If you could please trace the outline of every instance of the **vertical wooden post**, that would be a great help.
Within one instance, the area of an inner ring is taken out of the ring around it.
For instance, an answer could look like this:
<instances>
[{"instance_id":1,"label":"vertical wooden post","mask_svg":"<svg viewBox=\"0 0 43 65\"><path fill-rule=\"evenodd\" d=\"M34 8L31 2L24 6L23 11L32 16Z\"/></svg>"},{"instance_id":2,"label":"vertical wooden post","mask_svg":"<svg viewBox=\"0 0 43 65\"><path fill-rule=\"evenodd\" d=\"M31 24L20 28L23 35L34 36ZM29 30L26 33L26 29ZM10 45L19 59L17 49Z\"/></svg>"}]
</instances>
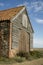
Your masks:
<instances>
[{"instance_id":1,"label":"vertical wooden post","mask_svg":"<svg viewBox=\"0 0 43 65\"><path fill-rule=\"evenodd\" d=\"M0 57L1 55L1 29L0 31Z\"/></svg>"},{"instance_id":2,"label":"vertical wooden post","mask_svg":"<svg viewBox=\"0 0 43 65\"><path fill-rule=\"evenodd\" d=\"M12 38L12 23L10 21L10 33L9 37L10 35L9 40L9 59L11 56L11 50Z\"/></svg>"}]
</instances>

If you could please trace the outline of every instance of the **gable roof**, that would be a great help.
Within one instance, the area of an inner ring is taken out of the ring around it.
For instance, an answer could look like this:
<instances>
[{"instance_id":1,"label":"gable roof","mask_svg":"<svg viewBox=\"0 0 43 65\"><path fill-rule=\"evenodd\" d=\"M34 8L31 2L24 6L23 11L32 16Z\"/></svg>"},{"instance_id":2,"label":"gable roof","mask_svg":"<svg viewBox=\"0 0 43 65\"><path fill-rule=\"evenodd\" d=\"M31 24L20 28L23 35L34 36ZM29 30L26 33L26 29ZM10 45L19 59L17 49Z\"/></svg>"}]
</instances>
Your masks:
<instances>
[{"instance_id":1,"label":"gable roof","mask_svg":"<svg viewBox=\"0 0 43 65\"><path fill-rule=\"evenodd\" d=\"M0 20L9 20L19 12L24 6L20 6L20 7L13 8L5 10L0 11Z\"/></svg>"},{"instance_id":2,"label":"gable roof","mask_svg":"<svg viewBox=\"0 0 43 65\"><path fill-rule=\"evenodd\" d=\"M6 10L2 10L2 12L0 9L0 21L7 20L9 20L20 12L25 6L19 6L21 7L11 8ZM33 28L30 21L29 16L28 18L33 32L34 32ZM27 15L28 17L28 12ZM25 9L26 9L26 8L25 7ZM27 10L26 11L27 13Z\"/></svg>"}]
</instances>

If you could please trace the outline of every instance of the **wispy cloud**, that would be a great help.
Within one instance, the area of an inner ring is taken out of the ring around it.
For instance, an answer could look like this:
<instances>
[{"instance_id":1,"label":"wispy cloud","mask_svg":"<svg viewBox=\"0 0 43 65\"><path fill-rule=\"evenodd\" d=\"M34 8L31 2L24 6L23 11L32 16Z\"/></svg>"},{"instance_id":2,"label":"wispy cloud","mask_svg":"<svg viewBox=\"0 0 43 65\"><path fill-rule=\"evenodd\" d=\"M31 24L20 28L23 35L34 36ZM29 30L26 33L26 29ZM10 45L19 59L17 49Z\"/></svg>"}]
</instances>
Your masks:
<instances>
[{"instance_id":1,"label":"wispy cloud","mask_svg":"<svg viewBox=\"0 0 43 65\"><path fill-rule=\"evenodd\" d=\"M0 3L0 6L4 6L4 3Z\"/></svg>"},{"instance_id":2,"label":"wispy cloud","mask_svg":"<svg viewBox=\"0 0 43 65\"><path fill-rule=\"evenodd\" d=\"M29 4L26 0L25 2L18 5L16 6L24 6L22 5L27 6Z\"/></svg>"},{"instance_id":3,"label":"wispy cloud","mask_svg":"<svg viewBox=\"0 0 43 65\"><path fill-rule=\"evenodd\" d=\"M33 2L32 1L31 6L34 10L34 12L38 12L42 10L43 10L43 2L39 1L35 2Z\"/></svg>"},{"instance_id":4,"label":"wispy cloud","mask_svg":"<svg viewBox=\"0 0 43 65\"><path fill-rule=\"evenodd\" d=\"M26 1L25 2L18 5L16 6L20 6L25 5L26 6L28 10L33 10L34 12L38 12L43 10L43 2L41 1L30 2L30 3Z\"/></svg>"},{"instance_id":5,"label":"wispy cloud","mask_svg":"<svg viewBox=\"0 0 43 65\"><path fill-rule=\"evenodd\" d=\"M43 24L43 19L38 19L37 17L36 22Z\"/></svg>"}]
</instances>

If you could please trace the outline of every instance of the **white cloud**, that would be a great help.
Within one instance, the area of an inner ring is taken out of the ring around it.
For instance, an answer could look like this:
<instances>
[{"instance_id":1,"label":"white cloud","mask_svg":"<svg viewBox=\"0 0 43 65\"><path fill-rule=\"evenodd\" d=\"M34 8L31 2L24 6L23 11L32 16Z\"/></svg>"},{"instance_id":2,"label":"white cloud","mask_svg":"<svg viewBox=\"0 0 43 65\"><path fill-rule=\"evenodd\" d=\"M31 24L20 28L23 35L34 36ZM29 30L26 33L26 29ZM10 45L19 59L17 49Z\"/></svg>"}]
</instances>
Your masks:
<instances>
[{"instance_id":1,"label":"white cloud","mask_svg":"<svg viewBox=\"0 0 43 65\"><path fill-rule=\"evenodd\" d=\"M43 10L43 2L39 1L35 2L33 2L32 1L31 6L34 10L34 12L38 12L42 10Z\"/></svg>"},{"instance_id":2,"label":"white cloud","mask_svg":"<svg viewBox=\"0 0 43 65\"><path fill-rule=\"evenodd\" d=\"M0 6L4 6L4 3L0 3Z\"/></svg>"},{"instance_id":3,"label":"white cloud","mask_svg":"<svg viewBox=\"0 0 43 65\"><path fill-rule=\"evenodd\" d=\"M29 3L25 1L24 3L17 5L18 6L24 6L22 5L27 6Z\"/></svg>"},{"instance_id":4,"label":"white cloud","mask_svg":"<svg viewBox=\"0 0 43 65\"><path fill-rule=\"evenodd\" d=\"M43 19L38 19L37 17L36 22L43 24Z\"/></svg>"},{"instance_id":5,"label":"white cloud","mask_svg":"<svg viewBox=\"0 0 43 65\"><path fill-rule=\"evenodd\" d=\"M39 47L43 48L43 39L34 39L33 47L34 45L34 47L38 47L41 48Z\"/></svg>"},{"instance_id":6,"label":"white cloud","mask_svg":"<svg viewBox=\"0 0 43 65\"><path fill-rule=\"evenodd\" d=\"M26 6L28 10L33 10L35 12L43 11L43 2L41 1L30 2L30 3L26 1L25 2L18 5L16 6L20 6L25 5Z\"/></svg>"}]
</instances>

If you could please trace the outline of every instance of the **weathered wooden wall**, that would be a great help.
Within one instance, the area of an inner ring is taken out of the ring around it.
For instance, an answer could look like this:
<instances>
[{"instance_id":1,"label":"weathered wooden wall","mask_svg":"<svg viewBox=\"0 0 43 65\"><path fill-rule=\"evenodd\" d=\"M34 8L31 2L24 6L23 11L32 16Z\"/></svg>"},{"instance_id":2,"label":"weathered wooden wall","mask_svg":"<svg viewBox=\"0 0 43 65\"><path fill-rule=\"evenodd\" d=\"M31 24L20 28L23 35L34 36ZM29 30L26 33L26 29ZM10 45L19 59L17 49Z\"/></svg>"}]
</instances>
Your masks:
<instances>
[{"instance_id":1,"label":"weathered wooden wall","mask_svg":"<svg viewBox=\"0 0 43 65\"><path fill-rule=\"evenodd\" d=\"M33 33L30 33L30 51L33 51Z\"/></svg>"},{"instance_id":2,"label":"weathered wooden wall","mask_svg":"<svg viewBox=\"0 0 43 65\"><path fill-rule=\"evenodd\" d=\"M23 25L22 25L22 15L25 14L27 15L26 10L21 13L17 18L10 22L12 22L12 45L11 45L11 52L13 55L16 54L17 52L19 52L19 51L24 51L25 52L26 49L26 52L29 52L30 49L33 48L33 36L32 36L33 34L32 34L32 29L29 20L28 20L28 25L27 25L27 28L23 27ZM27 19L29 18L27 17ZM27 45L27 46L26 45ZM26 46L26 47L25 46ZM22 49L22 50L21 50Z\"/></svg>"}]
</instances>

